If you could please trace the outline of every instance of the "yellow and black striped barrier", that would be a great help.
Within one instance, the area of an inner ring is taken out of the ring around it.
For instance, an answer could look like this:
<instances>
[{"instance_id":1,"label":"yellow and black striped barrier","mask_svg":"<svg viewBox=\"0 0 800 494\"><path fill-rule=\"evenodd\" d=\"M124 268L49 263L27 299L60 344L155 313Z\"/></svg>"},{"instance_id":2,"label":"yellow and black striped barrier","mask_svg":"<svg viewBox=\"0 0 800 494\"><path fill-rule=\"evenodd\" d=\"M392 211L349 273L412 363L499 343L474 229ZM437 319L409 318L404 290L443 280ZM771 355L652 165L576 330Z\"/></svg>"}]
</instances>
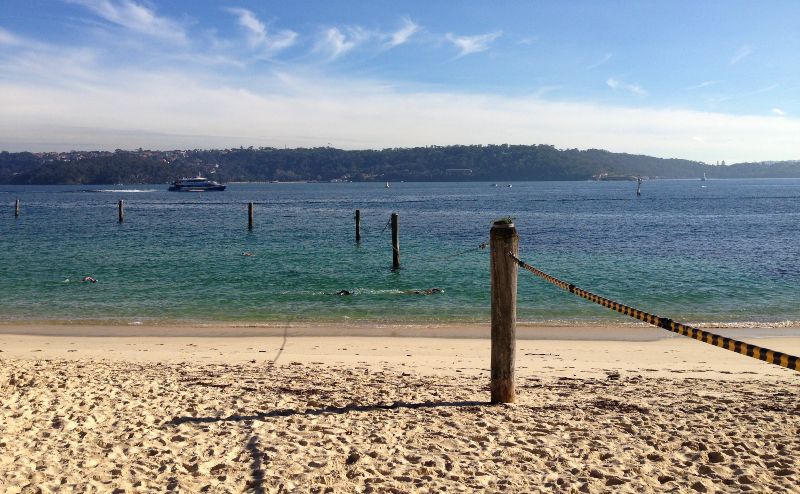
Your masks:
<instances>
[{"instance_id":1,"label":"yellow and black striped barrier","mask_svg":"<svg viewBox=\"0 0 800 494\"><path fill-rule=\"evenodd\" d=\"M510 256L524 269L563 289L590 301L628 316L664 329L731 351L800 372L800 358L757 346L712 333L642 311L594 294L552 276L524 262L512 253L508 252Z\"/></svg>"}]
</instances>

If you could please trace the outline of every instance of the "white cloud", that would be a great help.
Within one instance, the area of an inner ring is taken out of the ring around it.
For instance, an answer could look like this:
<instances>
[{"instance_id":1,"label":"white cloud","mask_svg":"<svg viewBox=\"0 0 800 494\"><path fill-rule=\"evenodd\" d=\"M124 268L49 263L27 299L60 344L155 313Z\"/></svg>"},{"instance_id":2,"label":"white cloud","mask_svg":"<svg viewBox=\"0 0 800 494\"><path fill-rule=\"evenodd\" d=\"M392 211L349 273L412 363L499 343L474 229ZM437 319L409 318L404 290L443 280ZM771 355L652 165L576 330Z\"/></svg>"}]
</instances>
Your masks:
<instances>
[{"instance_id":1,"label":"white cloud","mask_svg":"<svg viewBox=\"0 0 800 494\"><path fill-rule=\"evenodd\" d=\"M785 116L785 112L782 109L778 108L774 108L770 111L775 114L781 116Z\"/></svg>"},{"instance_id":2,"label":"white cloud","mask_svg":"<svg viewBox=\"0 0 800 494\"><path fill-rule=\"evenodd\" d=\"M548 94L561 89L561 86L553 85L546 85L538 87L532 94L532 98L533 97L537 99L542 98Z\"/></svg>"},{"instance_id":3,"label":"white cloud","mask_svg":"<svg viewBox=\"0 0 800 494\"><path fill-rule=\"evenodd\" d=\"M729 61L729 65L734 65L740 62L747 57L753 53L753 49L749 46L745 45L740 47L737 51Z\"/></svg>"},{"instance_id":4,"label":"white cloud","mask_svg":"<svg viewBox=\"0 0 800 494\"><path fill-rule=\"evenodd\" d=\"M398 46L405 43L415 34L421 30L419 26L408 18L403 18L403 26L398 30L389 35L389 40L387 44L390 47Z\"/></svg>"},{"instance_id":5,"label":"white cloud","mask_svg":"<svg viewBox=\"0 0 800 494\"><path fill-rule=\"evenodd\" d=\"M455 58L460 58L467 55L488 50L491 43L503 34L499 31L495 32L472 36L457 36L451 33L446 33L446 39L449 41L459 49L459 52Z\"/></svg>"},{"instance_id":6,"label":"white cloud","mask_svg":"<svg viewBox=\"0 0 800 494\"><path fill-rule=\"evenodd\" d=\"M239 24L248 31L248 39L251 46L256 46L264 42L266 38L267 32L266 26L249 10L241 8L228 8L227 11L237 16Z\"/></svg>"},{"instance_id":7,"label":"white cloud","mask_svg":"<svg viewBox=\"0 0 800 494\"><path fill-rule=\"evenodd\" d=\"M412 36L420 31L421 27L407 17L402 19L403 25L396 31L390 33L374 30L368 30L360 26L332 27L325 29L321 34L314 46L314 52L325 55L330 60L336 59L359 47L372 41L380 44L373 47L379 50L392 48L407 43Z\"/></svg>"},{"instance_id":8,"label":"white cloud","mask_svg":"<svg viewBox=\"0 0 800 494\"><path fill-rule=\"evenodd\" d=\"M628 108L588 103L549 101L528 97L503 97L490 94L399 90L386 84L288 73L274 74L259 83L257 90L195 74L172 71L107 71L95 81L65 86L43 80L38 83L0 83L0 149L8 150L151 148L200 148L240 146L323 146L330 141L343 148L374 148L458 144L503 143L526 144L545 143L564 148L601 148L615 151L712 161L723 155L734 161L796 159L800 152L800 120L767 116L740 116L678 109Z\"/></svg>"},{"instance_id":9,"label":"white cloud","mask_svg":"<svg viewBox=\"0 0 800 494\"><path fill-rule=\"evenodd\" d=\"M245 29L248 42L251 48L258 49L263 49L269 54L273 54L290 47L295 44L298 37L296 32L289 30L281 30L274 34L269 33L266 25L258 19L252 11L241 8L228 8L227 11L237 16L239 25Z\"/></svg>"},{"instance_id":10,"label":"white cloud","mask_svg":"<svg viewBox=\"0 0 800 494\"><path fill-rule=\"evenodd\" d=\"M68 2L82 5L107 21L132 31L163 39L182 43L186 41L186 34L184 29L181 25L170 19L158 16L153 10L132 0L67 0Z\"/></svg>"},{"instance_id":11,"label":"white cloud","mask_svg":"<svg viewBox=\"0 0 800 494\"><path fill-rule=\"evenodd\" d=\"M591 69L596 68L603 65L607 63L612 59L613 55L612 53L608 52L601 59L594 63L588 66L587 69Z\"/></svg>"},{"instance_id":12,"label":"white cloud","mask_svg":"<svg viewBox=\"0 0 800 494\"><path fill-rule=\"evenodd\" d=\"M345 32L335 27L326 29L315 45L314 51L327 56L328 60L333 60L343 55L352 50L366 41L370 38L370 33L362 28L357 26L344 28Z\"/></svg>"},{"instance_id":13,"label":"white cloud","mask_svg":"<svg viewBox=\"0 0 800 494\"><path fill-rule=\"evenodd\" d=\"M707 81L703 81L695 85L685 88L688 90L703 89L701 88L709 87L715 85L719 83L719 81L711 80Z\"/></svg>"},{"instance_id":14,"label":"white cloud","mask_svg":"<svg viewBox=\"0 0 800 494\"><path fill-rule=\"evenodd\" d=\"M613 78L608 78L606 83L611 89L616 90L620 90L624 91L629 92L638 96L647 96L648 92L640 86L636 84L628 84Z\"/></svg>"},{"instance_id":15,"label":"white cloud","mask_svg":"<svg viewBox=\"0 0 800 494\"><path fill-rule=\"evenodd\" d=\"M0 45L14 46L18 46L23 44L23 40L10 32L0 27Z\"/></svg>"}]
</instances>

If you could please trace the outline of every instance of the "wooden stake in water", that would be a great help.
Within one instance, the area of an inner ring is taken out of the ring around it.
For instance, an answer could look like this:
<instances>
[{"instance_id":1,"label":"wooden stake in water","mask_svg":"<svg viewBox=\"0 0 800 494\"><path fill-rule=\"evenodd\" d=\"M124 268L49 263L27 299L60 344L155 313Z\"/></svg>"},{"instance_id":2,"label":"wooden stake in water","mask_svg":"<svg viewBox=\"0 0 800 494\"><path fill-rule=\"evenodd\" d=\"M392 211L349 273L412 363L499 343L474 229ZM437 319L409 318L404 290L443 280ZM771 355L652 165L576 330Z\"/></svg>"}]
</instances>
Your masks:
<instances>
[{"instance_id":1,"label":"wooden stake in water","mask_svg":"<svg viewBox=\"0 0 800 494\"><path fill-rule=\"evenodd\" d=\"M355 240L358 244L360 242L361 238L360 223L361 219L360 214L360 210L356 209L358 210L355 210Z\"/></svg>"},{"instance_id":2,"label":"wooden stake in water","mask_svg":"<svg viewBox=\"0 0 800 494\"><path fill-rule=\"evenodd\" d=\"M514 403L516 398L515 387L516 303L517 293L517 264L508 254L518 255L519 237L513 223L509 220L499 220L494 223L490 231L491 281L491 381L490 386L492 403Z\"/></svg>"},{"instance_id":3,"label":"wooden stake in water","mask_svg":"<svg viewBox=\"0 0 800 494\"><path fill-rule=\"evenodd\" d=\"M118 220L121 224L124 220L124 202L123 200L119 200L118 205Z\"/></svg>"},{"instance_id":4,"label":"wooden stake in water","mask_svg":"<svg viewBox=\"0 0 800 494\"><path fill-rule=\"evenodd\" d=\"M248 229L251 230L253 229L254 219L254 203L249 201L248 206Z\"/></svg>"},{"instance_id":5,"label":"wooden stake in water","mask_svg":"<svg viewBox=\"0 0 800 494\"><path fill-rule=\"evenodd\" d=\"M392 213L391 218L392 241L393 259L393 269L395 270L400 268L400 260L399 237L399 215L396 213Z\"/></svg>"},{"instance_id":6,"label":"wooden stake in water","mask_svg":"<svg viewBox=\"0 0 800 494\"><path fill-rule=\"evenodd\" d=\"M18 199L16 199L15 204L15 217L19 217L20 213L20 200Z\"/></svg>"}]
</instances>

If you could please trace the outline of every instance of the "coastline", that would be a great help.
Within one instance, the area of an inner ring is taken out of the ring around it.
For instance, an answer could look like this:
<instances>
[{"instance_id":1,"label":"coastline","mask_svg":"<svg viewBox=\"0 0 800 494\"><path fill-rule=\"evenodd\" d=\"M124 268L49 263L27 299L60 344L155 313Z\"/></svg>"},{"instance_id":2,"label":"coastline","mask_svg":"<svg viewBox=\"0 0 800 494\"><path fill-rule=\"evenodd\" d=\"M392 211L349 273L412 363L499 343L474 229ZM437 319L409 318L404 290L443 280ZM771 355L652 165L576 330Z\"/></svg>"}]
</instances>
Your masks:
<instances>
[{"instance_id":1,"label":"coastline","mask_svg":"<svg viewBox=\"0 0 800 494\"><path fill-rule=\"evenodd\" d=\"M0 360L58 360L180 362L285 364L290 363L380 367L398 367L431 376L488 375L489 366L490 328L488 324L454 325L289 324L277 325L200 325L154 326L0 324ZM653 327L642 324L638 326L557 327L517 325L517 373L521 376L599 377L611 372L637 372L664 377L675 375L729 379L758 375L762 378L794 377L794 372ZM785 353L800 355L800 330L793 328L771 328L765 331L746 328L726 328L718 333Z\"/></svg>"},{"instance_id":2,"label":"coastline","mask_svg":"<svg viewBox=\"0 0 800 494\"><path fill-rule=\"evenodd\" d=\"M144 323L134 324L110 323L102 321L0 321L0 335L78 336L95 337L239 337L280 336L287 334L298 336L340 337L345 336L380 337L459 338L488 338L490 333L490 323L390 323L356 322L337 323L331 322L246 322ZM652 341L682 337L668 331L640 322L631 322L619 324L600 323L572 324L566 322L557 324L518 322L516 337L522 340L578 340L601 341ZM698 324L697 327L725 336L736 338L767 338L800 337L800 326L794 324L780 325L740 325L733 323L724 325Z\"/></svg>"}]
</instances>

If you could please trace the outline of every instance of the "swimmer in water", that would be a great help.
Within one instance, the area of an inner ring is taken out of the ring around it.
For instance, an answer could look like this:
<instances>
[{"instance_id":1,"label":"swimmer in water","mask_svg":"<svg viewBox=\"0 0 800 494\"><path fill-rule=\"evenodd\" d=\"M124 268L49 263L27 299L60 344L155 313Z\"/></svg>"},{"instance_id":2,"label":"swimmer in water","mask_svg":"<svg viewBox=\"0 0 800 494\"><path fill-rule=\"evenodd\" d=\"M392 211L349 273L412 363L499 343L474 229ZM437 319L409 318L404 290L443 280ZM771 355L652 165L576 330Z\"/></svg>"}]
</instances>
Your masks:
<instances>
[{"instance_id":1,"label":"swimmer in water","mask_svg":"<svg viewBox=\"0 0 800 494\"><path fill-rule=\"evenodd\" d=\"M352 292L351 292L347 290L340 290L340 291L336 293L336 295L343 296L347 296L352 295Z\"/></svg>"},{"instance_id":2,"label":"swimmer in water","mask_svg":"<svg viewBox=\"0 0 800 494\"><path fill-rule=\"evenodd\" d=\"M90 276L86 276L80 281L85 282L97 283L97 280Z\"/></svg>"},{"instance_id":3,"label":"swimmer in water","mask_svg":"<svg viewBox=\"0 0 800 494\"><path fill-rule=\"evenodd\" d=\"M249 252L246 252L242 253L242 257L243 256L249 257L254 255L253 253Z\"/></svg>"}]
</instances>

